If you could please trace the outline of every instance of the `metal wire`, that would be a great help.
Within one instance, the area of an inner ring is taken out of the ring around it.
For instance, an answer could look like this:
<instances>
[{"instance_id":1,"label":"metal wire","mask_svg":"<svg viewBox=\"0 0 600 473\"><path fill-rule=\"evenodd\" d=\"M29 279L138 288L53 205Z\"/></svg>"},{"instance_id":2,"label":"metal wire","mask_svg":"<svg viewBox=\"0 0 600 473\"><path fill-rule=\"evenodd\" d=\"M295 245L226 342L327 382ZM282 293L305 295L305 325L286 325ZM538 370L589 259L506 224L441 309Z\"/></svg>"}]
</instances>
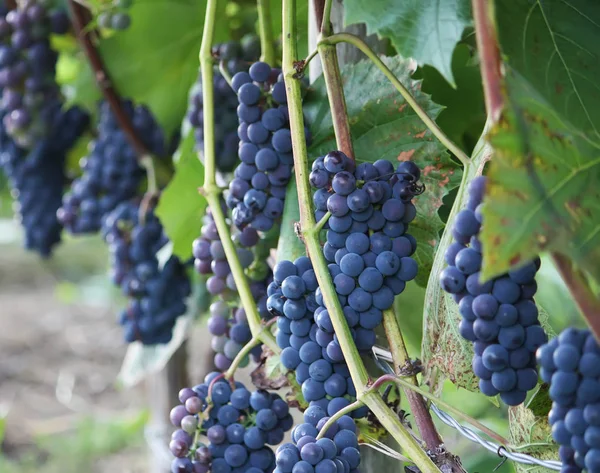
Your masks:
<instances>
[{"instance_id":1,"label":"metal wire","mask_svg":"<svg viewBox=\"0 0 600 473\"><path fill-rule=\"evenodd\" d=\"M461 424L449 414L437 407L434 403L430 403L431 409L442 422L458 431L463 436L473 442L477 443L489 451L499 456L520 464L529 465L536 465L560 472L562 465L560 461L548 460L541 460L527 454L509 451L505 446L497 444L483 438L472 429ZM394 374L393 370L388 363L392 361L391 353L387 350L380 347L373 347L373 352L376 363L382 370L390 374Z\"/></svg>"}]
</instances>

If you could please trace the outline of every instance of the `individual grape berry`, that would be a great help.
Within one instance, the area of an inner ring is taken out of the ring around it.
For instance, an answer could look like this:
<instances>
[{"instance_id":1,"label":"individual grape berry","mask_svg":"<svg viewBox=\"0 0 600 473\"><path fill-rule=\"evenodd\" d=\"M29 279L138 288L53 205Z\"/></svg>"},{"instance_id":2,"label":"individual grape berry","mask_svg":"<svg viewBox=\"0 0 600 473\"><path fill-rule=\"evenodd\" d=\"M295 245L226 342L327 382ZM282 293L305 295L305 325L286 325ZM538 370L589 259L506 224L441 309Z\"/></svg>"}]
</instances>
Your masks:
<instances>
[{"instance_id":1,"label":"individual grape berry","mask_svg":"<svg viewBox=\"0 0 600 473\"><path fill-rule=\"evenodd\" d=\"M482 222L481 209L486 181L486 177L477 177L469 185L468 205L457 214L451 230L455 240L448 247L445 254L445 260L448 265L440 274L440 284L443 290L451 294L459 305L459 310L462 320L458 328L462 337L472 342L485 344L485 349L475 355L472 365L475 373L480 379L480 391L489 396L500 394L501 400L510 405L517 405L525 400L527 392L534 388L537 383L534 358L536 349L547 341L547 337L539 323L537 309L533 300L536 288L534 278L539 265L539 260L524 265L520 268L488 281L481 281L480 274L482 263L482 247L479 237ZM567 365L575 365L578 360L568 353L560 359ZM524 291L524 284L532 285Z\"/></svg>"}]
</instances>

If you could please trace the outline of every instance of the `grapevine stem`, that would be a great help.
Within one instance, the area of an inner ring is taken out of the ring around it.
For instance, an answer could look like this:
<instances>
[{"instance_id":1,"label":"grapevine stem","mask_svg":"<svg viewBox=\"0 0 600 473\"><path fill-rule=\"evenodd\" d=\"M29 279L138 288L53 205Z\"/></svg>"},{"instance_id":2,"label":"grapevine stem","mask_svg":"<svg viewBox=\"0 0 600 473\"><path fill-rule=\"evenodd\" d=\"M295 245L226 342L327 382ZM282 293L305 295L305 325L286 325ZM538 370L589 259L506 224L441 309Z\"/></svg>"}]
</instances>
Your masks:
<instances>
[{"instance_id":1,"label":"grapevine stem","mask_svg":"<svg viewBox=\"0 0 600 473\"><path fill-rule=\"evenodd\" d=\"M122 103L99 53L91 39L89 32L86 32L87 23L86 16L86 8L74 0L69 0L69 6L73 20L73 26L75 35L78 39L84 51L93 70L96 82L105 99L109 105L120 127L126 135L127 139L136 152L140 159L143 159L151 154L143 142L137 134L132 122L122 107Z\"/></svg>"},{"instance_id":2,"label":"grapevine stem","mask_svg":"<svg viewBox=\"0 0 600 473\"><path fill-rule=\"evenodd\" d=\"M303 68L307 66L317 55L318 53L318 49L315 49L304 59L303 64Z\"/></svg>"},{"instance_id":3,"label":"grapevine stem","mask_svg":"<svg viewBox=\"0 0 600 473\"><path fill-rule=\"evenodd\" d=\"M332 416L326 422L321 429L316 438L318 440L324 437L330 427L340 418L344 415L348 414L364 405L361 401L357 400L337 412Z\"/></svg>"},{"instance_id":4,"label":"grapevine stem","mask_svg":"<svg viewBox=\"0 0 600 473\"><path fill-rule=\"evenodd\" d=\"M312 210L311 190L308 178L308 158L304 130L300 84L296 78L296 70L294 65L297 59L296 30L296 0L283 0L283 70L287 95L296 180L299 200L301 230L307 251L313 265L318 282L345 360L357 392L357 399L367 405L384 427L395 438L422 473L439 473L438 469L419 444L401 423L397 416L383 400L379 393L368 391L368 374L353 340L339 300L335 291L320 244L318 234L313 230L316 224Z\"/></svg>"},{"instance_id":5,"label":"grapevine stem","mask_svg":"<svg viewBox=\"0 0 600 473\"><path fill-rule=\"evenodd\" d=\"M327 36L331 35L332 31L332 27L330 17L331 19L332 0L325 0L323 11L321 27L321 32L323 36Z\"/></svg>"},{"instance_id":6,"label":"grapevine stem","mask_svg":"<svg viewBox=\"0 0 600 473\"><path fill-rule=\"evenodd\" d=\"M318 48L325 44L330 45L335 45L341 42L345 42L353 45L366 55L384 74L399 92L435 137L465 165L470 161L470 158L442 131L431 117L429 117L410 92L396 77L394 74L368 45L361 39L354 35L346 33L338 33L320 40Z\"/></svg>"},{"instance_id":7,"label":"grapevine stem","mask_svg":"<svg viewBox=\"0 0 600 473\"><path fill-rule=\"evenodd\" d=\"M481 73L484 89L484 94L487 112L493 123L498 120L503 107L504 101L502 90L502 64L493 11L493 3L486 0L472 0L473 13L478 53L479 51Z\"/></svg>"},{"instance_id":8,"label":"grapevine stem","mask_svg":"<svg viewBox=\"0 0 600 473\"><path fill-rule=\"evenodd\" d=\"M389 375L384 375L375 382L379 386L387 382L393 382L401 386L406 389L413 391L432 401L437 405L450 412L456 416L461 418L504 446L508 446L510 445L509 441L500 435L473 418L464 413L450 404L440 399L433 394L413 384L410 380L408 381L400 377Z\"/></svg>"},{"instance_id":9,"label":"grapevine stem","mask_svg":"<svg viewBox=\"0 0 600 473\"><path fill-rule=\"evenodd\" d=\"M572 263L563 255L558 253L552 253L553 259L557 269L561 275L587 323L595 336L596 340L600 340L600 303L589 286L585 278L584 274L574 268Z\"/></svg>"},{"instance_id":10,"label":"grapevine stem","mask_svg":"<svg viewBox=\"0 0 600 473\"><path fill-rule=\"evenodd\" d=\"M440 446L443 442L436 428L430 413L423 398L416 392L405 389L405 395L409 403L411 410L420 433L425 444L430 451L438 451ZM383 312L383 322L393 361L394 370L397 375L401 375L402 369L410 363L409 355L398 322L394 309L392 308ZM418 386L416 374L406 378L407 382L411 383L416 386Z\"/></svg>"},{"instance_id":11,"label":"grapevine stem","mask_svg":"<svg viewBox=\"0 0 600 473\"><path fill-rule=\"evenodd\" d=\"M331 212L329 210L316 224L314 231L318 235L331 216Z\"/></svg>"},{"instance_id":12,"label":"grapevine stem","mask_svg":"<svg viewBox=\"0 0 600 473\"><path fill-rule=\"evenodd\" d=\"M335 45L323 44L318 44L318 51L321 61L323 74L330 106L333 125L336 139L336 143L338 150L342 151L350 158L354 160L354 153L351 136L349 122L347 118L347 110L341 77L336 49Z\"/></svg>"},{"instance_id":13,"label":"grapevine stem","mask_svg":"<svg viewBox=\"0 0 600 473\"><path fill-rule=\"evenodd\" d=\"M225 66L225 63L222 59L219 63L219 71L224 79L225 79L227 83L231 88L232 86L232 77L231 75Z\"/></svg>"},{"instance_id":14,"label":"grapevine stem","mask_svg":"<svg viewBox=\"0 0 600 473\"><path fill-rule=\"evenodd\" d=\"M231 366L229 368L225 373L225 379L232 379L235 372L241 363L248 355L253 348L261 343L260 336L254 336L242 349L236 356L232 362ZM256 335L260 335L261 332Z\"/></svg>"},{"instance_id":15,"label":"grapevine stem","mask_svg":"<svg viewBox=\"0 0 600 473\"><path fill-rule=\"evenodd\" d=\"M206 15L200 53L200 62L202 78L202 87L204 110L204 157L205 177L203 190L214 219L221 242L234 279L239 296L247 316L249 326L253 336L257 336L275 353L279 353L280 350L271 331L262 331L261 320L258 312L257 305L252 296L248 281L238 257L235 246L231 238L230 229L227 223L222 209L220 196L221 190L216 184L216 161L214 128L215 106L214 102L213 61L211 52L212 42L214 35L215 17L218 0L207 0Z\"/></svg>"},{"instance_id":16,"label":"grapevine stem","mask_svg":"<svg viewBox=\"0 0 600 473\"><path fill-rule=\"evenodd\" d=\"M275 57L273 33L269 0L257 0L257 6L259 22L259 31L261 47L261 60L274 67L275 65Z\"/></svg>"}]
</instances>

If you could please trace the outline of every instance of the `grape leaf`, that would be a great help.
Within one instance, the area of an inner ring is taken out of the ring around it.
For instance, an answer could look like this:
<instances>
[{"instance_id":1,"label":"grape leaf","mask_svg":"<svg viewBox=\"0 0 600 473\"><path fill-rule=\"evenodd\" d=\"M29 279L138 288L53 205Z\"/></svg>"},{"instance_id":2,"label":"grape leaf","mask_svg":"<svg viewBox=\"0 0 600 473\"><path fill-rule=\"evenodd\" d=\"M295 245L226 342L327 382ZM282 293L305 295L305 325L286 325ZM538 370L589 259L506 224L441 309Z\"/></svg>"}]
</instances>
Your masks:
<instances>
[{"instance_id":1,"label":"grape leaf","mask_svg":"<svg viewBox=\"0 0 600 473\"><path fill-rule=\"evenodd\" d=\"M489 174L489 182L483 211L485 222L482 232L484 251L483 277L488 278L505 272L511 267L531 259L542 251L556 251L564 254L598 280L600 280L600 233L597 228L600 215L599 173L600 169L600 142L578 130L555 110L534 87L512 69L507 68L506 83L507 105L499 122L491 131L489 139L495 150Z\"/></svg>"},{"instance_id":2,"label":"grape leaf","mask_svg":"<svg viewBox=\"0 0 600 473\"><path fill-rule=\"evenodd\" d=\"M373 162L379 159L386 159L394 163L410 159L420 166L426 192L417 198L417 218L410 224L409 231L419 242L415 258L419 265L418 284L425 286L433 258L433 252L439 240L439 232L443 224L437 213L444 195L459 184L461 175L460 167L451 160L443 145L437 141L402 97L373 63L367 60L342 67L342 75L351 130L357 162ZM304 110L310 124L313 138L309 153L314 158L336 148L332 122L323 78L321 77L312 86L306 97ZM386 64L409 89L423 109L432 117L436 117L442 109L420 90L421 82L410 79L416 63L397 57L385 59Z\"/></svg>"},{"instance_id":3,"label":"grape leaf","mask_svg":"<svg viewBox=\"0 0 600 473\"><path fill-rule=\"evenodd\" d=\"M517 446L520 453L526 453L542 460L558 460L558 446L552 441L551 434L551 429L548 423L547 416L536 416L531 409L522 405L509 408L509 416L510 436L511 444ZM542 473L547 473L551 470L535 465L523 465L515 462L517 472Z\"/></svg>"},{"instance_id":4,"label":"grape leaf","mask_svg":"<svg viewBox=\"0 0 600 473\"><path fill-rule=\"evenodd\" d=\"M473 355L472 344L459 334L459 325L461 318L458 308L452 297L441 289L438 279L440 273L446 266L444 255L445 251L453 240L450 231L445 231L436 252L430 277L426 288L423 327L423 338L421 346L422 361L427 382L433 386L441 386L444 379L448 379L458 386L471 391L478 391L478 381L472 370L471 363ZM472 162L464 169L466 182L471 180L486 160L490 157L492 150L486 142L485 129L472 155ZM462 208L467 196L466 186L460 186L456 198L457 208Z\"/></svg>"},{"instance_id":5,"label":"grape leaf","mask_svg":"<svg viewBox=\"0 0 600 473\"><path fill-rule=\"evenodd\" d=\"M437 118L436 122L449 138L470 154L481 135L486 119L481 78L479 64L474 60L475 52L469 45L460 43L456 47L452 56L452 69L456 83L456 87L452 87L435 68L427 65L418 69L414 75L414 79L423 79L422 90L431 95L432 100L445 107Z\"/></svg>"},{"instance_id":6,"label":"grape leaf","mask_svg":"<svg viewBox=\"0 0 600 473\"><path fill-rule=\"evenodd\" d=\"M295 223L300 221L299 206L296 182L295 179L291 179L287 189L281 226L277 249L277 261L287 260L292 261L299 257L306 255L305 245L296 234L295 229Z\"/></svg>"},{"instance_id":7,"label":"grape leaf","mask_svg":"<svg viewBox=\"0 0 600 473\"><path fill-rule=\"evenodd\" d=\"M162 193L156 212L164 228L167 235L173 244L173 253L184 262L192 256L192 241L200 235L202 223L202 217L207 204L205 199L198 191L204 180L204 167L198 159L194 149L195 144L193 131L190 131L181 143L176 155L178 156L174 176Z\"/></svg>"},{"instance_id":8,"label":"grape leaf","mask_svg":"<svg viewBox=\"0 0 600 473\"><path fill-rule=\"evenodd\" d=\"M348 0L344 2L345 24L366 23L369 32L389 38L398 52L405 57L413 57L420 65L429 64L438 69L448 82L454 86L454 80L451 64L452 53L465 28L471 24L470 0L407 0L400 2L393 0Z\"/></svg>"},{"instance_id":9,"label":"grape leaf","mask_svg":"<svg viewBox=\"0 0 600 473\"><path fill-rule=\"evenodd\" d=\"M600 89L597 84L600 73L600 58L597 48L592 46L600 31L600 3L595 0L540 0L530 1L496 0L496 15L501 46L512 68L518 71L556 111L574 126L583 130L594 132L598 141L600 121Z\"/></svg>"},{"instance_id":10,"label":"grape leaf","mask_svg":"<svg viewBox=\"0 0 600 473\"><path fill-rule=\"evenodd\" d=\"M198 56L203 28L206 1L164 0L136 0L129 11L132 17L131 28L100 41L98 48L112 81L121 95L149 106L168 134L178 129L187 106L188 91L198 75L199 61ZM90 69L86 67L76 78L73 101L91 108L100 96ZM227 16L219 13L217 19L215 43L228 39Z\"/></svg>"}]
</instances>

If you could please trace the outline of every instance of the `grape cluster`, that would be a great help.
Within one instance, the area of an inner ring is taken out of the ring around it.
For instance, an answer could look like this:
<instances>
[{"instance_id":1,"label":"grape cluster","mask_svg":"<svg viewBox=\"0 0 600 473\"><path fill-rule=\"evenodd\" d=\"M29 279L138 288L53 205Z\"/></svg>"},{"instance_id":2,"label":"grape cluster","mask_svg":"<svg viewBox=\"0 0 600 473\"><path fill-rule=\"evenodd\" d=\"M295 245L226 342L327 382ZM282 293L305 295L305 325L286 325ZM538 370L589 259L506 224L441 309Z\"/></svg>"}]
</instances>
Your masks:
<instances>
[{"instance_id":1,"label":"grape cluster","mask_svg":"<svg viewBox=\"0 0 600 473\"><path fill-rule=\"evenodd\" d=\"M499 395L507 405L518 405L525 400L527 392L536 386L538 378L535 359L535 351L548 340L538 320L538 310L533 300L537 288L535 276L540 264L539 258L508 273L486 282L480 280L482 257L481 243L478 237L482 223L482 202L487 178L481 176L474 179L468 187L469 196L467 206L457 214L452 231L454 241L447 249L445 258L448 265L440 274L441 288L452 295L458 304L462 319L459 328L461 336L473 343L475 353L472 364L475 375L480 379L479 386L482 393L488 396Z\"/></svg>"},{"instance_id":2,"label":"grape cluster","mask_svg":"<svg viewBox=\"0 0 600 473\"><path fill-rule=\"evenodd\" d=\"M199 236L193 243L192 250L195 261L195 268L199 274L211 275L207 281L206 287L209 293L215 295L223 294L226 290L236 291L235 282L225 255L224 249L211 212L208 208L203 220L200 238ZM254 261L254 255L249 248L255 246L259 240L258 232L251 228L245 228L236 239L240 246L237 250L237 255L243 268L248 269Z\"/></svg>"},{"instance_id":3,"label":"grape cluster","mask_svg":"<svg viewBox=\"0 0 600 473\"><path fill-rule=\"evenodd\" d=\"M549 395L553 402L549 417L553 438L560 445L559 455L563 464L562 473L579 473L584 469L589 473L600 473L600 347L593 334L586 330L567 328L559 335L538 349L537 356L542 380L550 385Z\"/></svg>"},{"instance_id":4,"label":"grape cluster","mask_svg":"<svg viewBox=\"0 0 600 473\"><path fill-rule=\"evenodd\" d=\"M291 429L293 422L287 403L276 394L261 390L250 393L241 382L230 383L220 377L219 373L213 372L206 377L203 383L192 388L185 388L180 391L179 398L181 404L173 408L170 415L171 422L178 428L172 435L170 449L175 457L171 469L172 473L206 473L210 471L214 473L271 473L275 467L275 456L269 445L277 445L283 440L285 432ZM204 434L208 442L194 442L198 433Z\"/></svg>"},{"instance_id":5,"label":"grape cluster","mask_svg":"<svg viewBox=\"0 0 600 473\"><path fill-rule=\"evenodd\" d=\"M210 317L208 320L208 329L212 336L211 347L215 353L214 362L216 368L221 371L225 371L231 366L232 362L245 345L251 340L252 334L247 319L246 314L243 308L233 308L223 301L216 301L210 305ZM259 358L261 351L261 346L256 346L251 352L255 359ZM240 366L243 367L247 365L248 361L246 358Z\"/></svg>"},{"instance_id":6,"label":"grape cluster","mask_svg":"<svg viewBox=\"0 0 600 473\"><path fill-rule=\"evenodd\" d=\"M237 114L239 118L238 136L240 140L238 153L241 162L234 172L234 179L230 182L227 204L232 211L234 225L241 229L249 225L259 231L269 231L282 214L286 188L291 176L293 160L292 145L287 106L287 100L284 81L279 69L273 69L265 62L256 62L250 67L249 72L239 72L233 77L232 84L238 98Z\"/></svg>"},{"instance_id":7,"label":"grape cluster","mask_svg":"<svg viewBox=\"0 0 600 473\"><path fill-rule=\"evenodd\" d=\"M81 160L82 175L73 182L70 191L64 196L62 206L58 213L59 220L72 234L92 233L98 231L102 224L102 218L111 211L120 203L136 196L145 173L139 163L137 153L129 142L107 102L102 102L99 106L99 120L97 128L97 138L91 145L90 153ZM121 108L129 117L138 135L153 154L163 156L166 151L163 133L147 107L143 106L134 106L131 101L124 101Z\"/></svg>"},{"instance_id":8,"label":"grape cluster","mask_svg":"<svg viewBox=\"0 0 600 473\"><path fill-rule=\"evenodd\" d=\"M216 163L218 169L222 172L231 172L238 163L238 148L239 140L237 132L238 122L237 113L238 99L236 94L216 67L213 78L214 90L215 117L214 124ZM230 74L248 70L247 64L255 61L260 53L260 44L256 35L246 35L240 43L228 42L215 46L214 54L222 61ZM187 114L188 121L195 130L196 148L202 152L204 145L204 115L202 91L202 78L199 74L196 84L191 88Z\"/></svg>"},{"instance_id":9,"label":"grape cluster","mask_svg":"<svg viewBox=\"0 0 600 473\"><path fill-rule=\"evenodd\" d=\"M17 212L25 232L25 248L39 252L44 257L49 256L53 248L60 240L62 228L56 214L61 204L65 182L65 164L67 152L88 126L89 116L76 106L63 112L57 104L52 108L54 127L50 136L41 141L31 150L22 149L8 134L4 126L0 125L0 165L9 181L13 195L17 202Z\"/></svg>"},{"instance_id":10,"label":"grape cluster","mask_svg":"<svg viewBox=\"0 0 600 473\"><path fill-rule=\"evenodd\" d=\"M156 254L168 241L159 220L154 213L155 202L151 202L144 212L135 202L128 201L120 204L107 216L103 224L102 233L111 253L111 277L114 284L121 287L122 291L129 299L128 306L120 313L120 322L124 329L126 342L140 341L144 344L149 345L169 342L172 336L172 330L178 316L183 315L186 311L185 299L191 293L191 286L185 268L176 256L171 256L161 268Z\"/></svg>"},{"instance_id":11,"label":"grape cluster","mask_svg":"<svg viewBox=\"0 0 600 473\"><path fill-rule=\"evenodd\" d=\"M129 28L131 24L131 17L128 11L132 7L133 0L115 0L114 5L110 5L108 9L99 14L97 18L97 22L100 27L105 29L121 31Z\"/></svg>"},{"instance_id":12,"label":"grape cluster","mask_svg":"<svg viewBox=\"0 0 600 473\"><path fill-rule=\"evenodd\" d=\"M305 423L298 425L292 432L292 439L295 443L286 443L277 448L275 460L276 466L274 473L357 473L360 462L360 455L355 422L351 417L344 415L334 422L325 432L323 437L317 441L316 437L329 418L311 415L308 420L305 414Z\"/></svg>"},{"instance_id":13,"label":"grape cluster","mask_svg":"<svg viewBox=\"0 0 600 473\"><path fill-rule=\"evenodd\" d=\"M318 317L315 311L320 308L315 295L318 288L317 280L310 260L306 257L301 257L293 262L281 261L275 266L273 271L274 281L269 285L267 307L277 317L278 330L276 337L278 346L282 348L281 363L286 369L295 370L297 382L301 385L303 397L309 404L306 415L314 412L321 416L332 415L348 405L356 394L355 388L345 361L334 354L333 350L339 348L332 324L326 311L320 311ZM366 415L366 407L353 411L353 416L360 417Z\"/></svg>"},{"instance_id":14,"label":"grape cluster","mask_svg":"<svg viewBox=\"0 0 600 473\"><path fill-rule=\"evenodd\" d=\"M0 19L0 88L2 88L2 99L0 107L4 113L3 122L8 133L21 148L31 149L42 139L48 137L53 127L54 108L62 103L59 87L56 82L55 73L58 55L49 42L51 33L64 34L70 29L70 22L66 12L61 8L51 8L52 2L44 2L36 0L27 0L17 3L16 8L9 11Z\"/></svg>"},{"instance_id":15,"label":"grape cluster","mask_svg":"<svg viewBox=\"0 0 600 473\"><path fill-rule=\"evenodd\" d=\"M327 231L323 252L339 299L357 347L361 351L370 351L375 342L375 328L382 322L383 312L393 306L394 298L404 290L406 283L416 277L418 268L415 260L411 257L416 249L416 239L407 233L409 223L416 217L416 209L410 200L422 190L418 183L421 170L411 161L401 162L395 172L391 162L380 160L372 163L360 163L354 170L354 162L341 152L334 151L314 161L310 178L311 184L318 189L313 196L317 221L328 212L332 213L324 227ZM315 320L321 330L333 336L333 329L319 288L315 296L320 307L315 311ZM343 361L343 356L337 340L333 339L327 347L327 354L334 361Z\"/></svg>"}]
</instances>

